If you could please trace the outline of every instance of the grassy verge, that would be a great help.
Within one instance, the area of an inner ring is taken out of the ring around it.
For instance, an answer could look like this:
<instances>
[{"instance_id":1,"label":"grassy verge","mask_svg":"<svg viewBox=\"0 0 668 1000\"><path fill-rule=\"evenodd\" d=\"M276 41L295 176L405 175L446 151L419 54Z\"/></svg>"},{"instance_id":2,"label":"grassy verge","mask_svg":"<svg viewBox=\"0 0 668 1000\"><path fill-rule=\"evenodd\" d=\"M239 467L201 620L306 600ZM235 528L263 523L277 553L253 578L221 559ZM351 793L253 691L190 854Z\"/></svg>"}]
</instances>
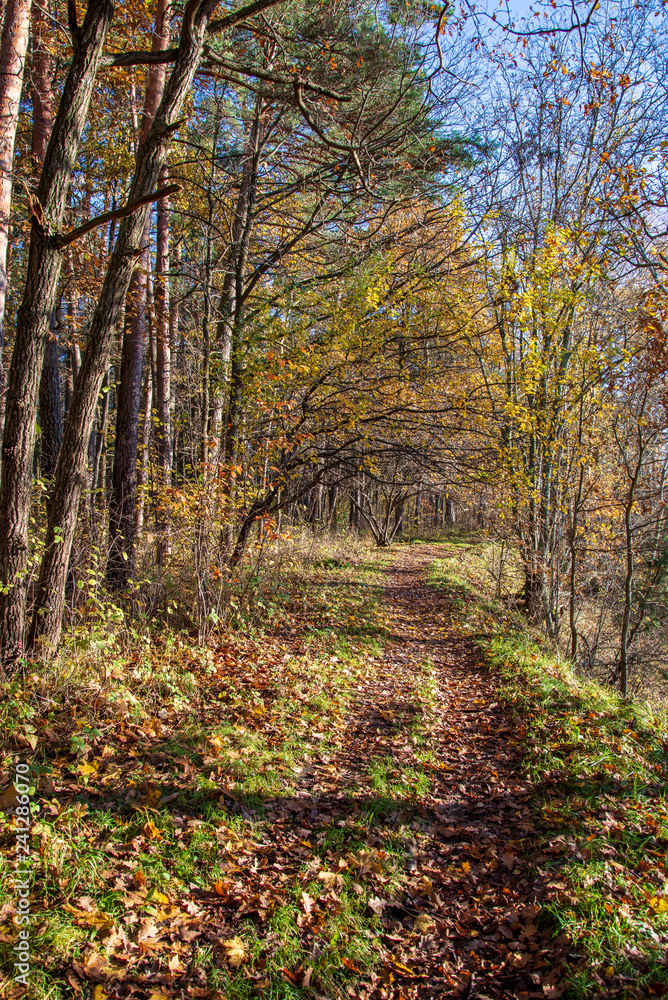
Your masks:
<instances>
[{"instance_id":1,"label":"grassy verge","mask_svg":"<svg viewBox=\"0 0 668 1000\"><path fill-rule=\"evenodd\" d=\"M527 776L532 781L534 822L538 841L533 877L544 889L542 920L551 922L556 935L567 934L572 943L570 978L565 997L580 998L599 996L643 997L668 993L668 891L666 865L668 858L668 744L664 721L640 703L622 700L614 692L579 678L537 640L520 618L494 602L480 585L482 575L476 557L476 541L443 546L443 558L433 566L433 581L456 594L457 628L474 636L499 676L500 695L513 709Z\"/></svg>"},{"instance_id":2,"label":"grassy verge","mask_svg":"<svg viewBox=\"0 0 668 1000\"><path fill-rule=\"evenodd\" d=\"M335 993L379 961L378 917L372 905L381 883L386 894L398 876L402 845L400 834L377 843L369 815L352 810L347 820L311 816L300 807L301 778L326 785L350 693L366 658L381 650L385 627L378 600L378 566L372 562L353 565L325 555L311 572L292 573L243 631L220 630L202 647L186 634L162 630L133 637L128 630L98 656L67 660L5 686L0 714L1 749L0 847L7 861L0 874L0 996L59 999L115 996L113 983L124 982L140 997L281 998ZM28 993L12 982L16 880L14 796L10 783L16 761L29 763L32 804L31 983ZM387 791L379 766L379 792Z\"/></svg>"}]
</instances>

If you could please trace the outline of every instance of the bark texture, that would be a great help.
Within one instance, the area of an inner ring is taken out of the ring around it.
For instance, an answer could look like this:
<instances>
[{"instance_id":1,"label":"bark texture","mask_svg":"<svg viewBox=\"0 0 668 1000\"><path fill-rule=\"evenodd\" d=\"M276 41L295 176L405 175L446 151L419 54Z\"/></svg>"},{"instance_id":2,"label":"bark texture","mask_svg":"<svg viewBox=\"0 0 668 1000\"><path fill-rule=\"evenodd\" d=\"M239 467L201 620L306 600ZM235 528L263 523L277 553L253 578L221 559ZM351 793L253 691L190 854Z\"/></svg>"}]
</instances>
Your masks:
<instances>
[{"instance_id":1,"label":"bark texture","mask_svg":"<svg viewBox=\"0 0 668 1000\"><path fill-rule=\"evenodd\" d=\"M53 90L54 62L48 42L48 31L42 7L37 3L32 10L32 39L31 43L32 63L30 78L33 110L32 151L33 163L37 173L41 169L55 117L55 100ZM39 421L41 432L41 452L40 456L41 474L44 479L50 480L54 472L61 443L63 426L60 401L60 379L57 308L51 316L49 339L45 353L39 392Z\"/></svg>"},{"instance_id":2,"label":"bark texture","mask_svg":"<svg viewBox=\"0 0 668 1000\"><path fill-rule=\"evenodd\" d=\"M57 645L61 632L67 569L67 557L75 531L79 501L85 481L87 447L98 396L107 367L110 350L138 257L149 208L145 205L121 221L116 242L93 317L87 344L65 427L63 444L56 473L44 555L40 572L30 636L31 645L41 639L45 656ZM181 37L175 64L146 139L138 151L137 164L129 199L132 203L155 190L166 155L171 134L178 128L182 106L189 91L202 55L208 19L217 5L217 0L190 0L184 11Z\"/></svg>"},{"instance_id":3,"label":"bark texture","mask_svg":"<svg viewBox=\"0 0 668 1000\"><path fill-rule=\"evenodd\" d=\"M157 417L156 436L158 495L157 537L157 565L162 566L170 554L169 522L165 514L164 491L171 486L171 472L172 460L170 415L171 405L171 350L169 296L169 198L158 200L157 207L155 305L156 359L156 399ZM161 170L160 187L167 186L167 165Z\"/></svg>"},{"instance_id":4,"label":"bark texture","mask_svg":"<svg viewBox=\"0 0 668 1000\"><path fill-rule=\"evenodd\" d=\"M60 393L59 358L59 345L57 327L57 314L55 311L52 315L49 339L46 348L39 392L39 415L41 434L40 464L42 477L47 480L51 479L55 470L62 440L63 428Z\"/></svg>"},{"instance_id":5,"label":"bark texture","mask_svg":"<svg viewBox=\"0 0 668 1000\"><path fill-rule=\"evenodd\" d=\"M150 256L147 249L132 277L127 304L117 409L116 438L110 508L110 548L107 567L107 582L113 589L121 589L133 574L134 562L137 486L137 456L139 421L142 387L143 358L146 344L146 322L147 276L150 269ZM146 140L163 93L166 69L164 65L152 66L148 75L144 105L137 143L138 151ZM155 17L151 48L153 52L165 51L169 44L169 21L167 0L158 0ZM146 213L146 224L141 244L148 247L150 234L150 216Z\"/></svg>"},{"instance_id":6,"label":"bark texture","mask_svg":"<svg viewBox=\"0 0 668 1000\"><path fill-rule=\"evenodd\" d=\"M112 0L89 0L83 27L75 29L73 55L45 156L33 212L25 289L17 318L16 336L9 376L4 437L2 449L2 480L0 488L0 579L9 587L8 594L0 594L0 635L3 662L8 666L14 665L24 652L26 597L25 582L28 554L28 529L31 495L32 460L35 444L38 390L51 319L57 304L63 251L56 237L64 221L67 196L105 39L110 25L114 7Z\"/></svg>"},{"instance_id":7,"label":"bark texture","mask_svg":"<svg viewBox=\"0 0 668 1000\"><path fill-rule=\"evenodd\" d=\"M4 322L7 286L7 265L11 218L11 209L13 178L12 170L15 139L18 121L19 107L29 35L31 0L6 0L0 47L0 390L4 389L3 356L5 337Z\"/></svg>"}]
</instances>

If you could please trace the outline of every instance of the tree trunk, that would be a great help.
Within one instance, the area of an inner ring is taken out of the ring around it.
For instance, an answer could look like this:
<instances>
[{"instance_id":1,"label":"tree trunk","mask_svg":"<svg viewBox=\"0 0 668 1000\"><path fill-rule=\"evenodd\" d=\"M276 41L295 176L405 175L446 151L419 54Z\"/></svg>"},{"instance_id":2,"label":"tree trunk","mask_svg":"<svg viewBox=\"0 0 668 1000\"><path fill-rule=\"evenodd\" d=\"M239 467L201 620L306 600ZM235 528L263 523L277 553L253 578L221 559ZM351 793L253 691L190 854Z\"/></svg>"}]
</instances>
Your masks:
<instances>
[{"instance_id":1,"label":"tree trunk","mask_svg":"<svg viewBox=\"0 0 668 1000\"><path fill-rule=\"evenodd\" d=\"M77 339L77 294L74 273L72 252L70 247L67 252L64 267L66 278L65 300L67 304L66 322L68 351L66 384L65 389L65 417L70 406L73 391L81 362L80 349Z\"/></svg>"},{"instance_id":2,"label":"tree trunk","mask_svg":"<svg viewBox=\"0 0 668 1000\"><path fill-rule=\"evenodd\" d=\"M127 302L120 377L117 401L117 415L112 490L110 500L110 547L107 568L107 582L112 589L122 589L133 575L135 538L137 483L137 453L139 418L142 389L142 365L146 342L146 307L147 275L150 269L150 218L147 213L142 243L147 249L137 270L133 275ZM156 114L164 89L165 65L157 65L149 69L143 112L137 142L139 150L145 141ZM167 0L157 0L151 50L155 52L166 50L169 43L169 24Z\"/></svg>"},{"instance_id":3,"label":"tree trunk","mask_svg":"<svg viewBox=\"0 0 668 1000\"><path fill-rule=\"evenodd\" d=\"M4 389L3 356L5 337L5 327L4 322L7 287L7 266L9 239L10 235L14 145L17 127L25 61L29 36L31 0L7 0L0 43L0 394ZM0 416L0 432L2 427Z\"/></svg>"},{"instance_id":4,"label":"tree trunk","mask_svg":"<svg viewBox=\"0 0 668 1000\"><path fill-rule=\"evenodd\" d=\"M175 276L178 272L180 264L180 248L177 246L172 249L170 269L171 270L170 287L169 316L170 360L170 384L169 419L171 435L170 444L172 469L174 464L177 431L175 417L176 389L177 379L172 376L172 367L176 367L178 373L179 339L179 320L180 316L178 292L175 280Z\"/></svg>"},{"instance_id":5,"label":"tree trunk","mask_svg":"<svg viewBox=\"0 0 668 1000\"><path fill-rule=\"evenodd\" d=\"M156 269L155 300L156 368L156 403L157 415L156 438L157 466L157 564L161 568L170 554L169 526L165 511L165 492L171 485L171 470L172 460L170 415L171 393L171 350L168 272L169 268L169 198L158 200L157 209ZM161 171L160 186L167 186L167 169L166 164Z\"/></svg>"},{"instance_id":6,"label":"tree trunk","mask_svg":"<svg viewBox=\"0 0 668 1000\"><path fill-rule=\"evenodd\" d=\"M43 479L50 481L55 470L62 441L63 427L61 410L60 389L59 356L60 351L57 330L57 313L53 312L51 320L51 327L49 339L46 348L39 390L39 420L41 432L41 447L40 454L41 474Z\"/></svg>"},{"instance_id":7,"label":"tree trunk","mask_svg":"<svg viewBox=\"0 0 668 1000\"><path fill-rule=\"evenodd\" d=\"M39 382L49 334L50 321L57 303L59 281L64 251L45 231L41 219L47 220L50 233L59 233L64 220L68 192L104 43L113 12L113 0L89 0L83 27L76 28L74 51L44 161L33 214L25 290L17 318L16 335L8 383L6 419L2 450L2 484L0 488L0 579L9 587L7 594L0 594L0 630L3 662L9 666L16 663L24 651L26 593L25 585L28 551L28 527L31 497L31 479Z\"/></svg>"},{"instance_id":8,"label":"tree trunk","mask_svg":"<svg viewBox=\"0 0 668 1000\"><path fill-rule=\"evenodd\" d=\"M243 421L245 377L244 298L249 243L256 200L260 145L260 124L261 102L257 100L252 126L244 154L241 182L232 229L232 244L230 249L228 269L219 306L219 339L225 343L225 352L229 341L229 383L223 419L221 452L224 470L228 520L225 543L229 543L235 514L241 426Z\"/></svg>"},{"instance_id":9,"label":"tree trunk","mask_svg":"<svg viewBox=\"0 0 668 1000\"><path fill-rule=\"evenodd\" d=\"M56 647L61 632L67 562L62 553L68 552L75 530L79 501L85 481L87 443L115 331L121 315L145 228L148 208L144 206L122 220L98 302L92 320L88 340L65 428L63 444L56 472L54 491L31 628L31 644L42 639L46 655ZM130 203L149 195L155 189L166 155L170 137L179 124L182 106L193 80L203 52L207 22L218 0L192 0L185 7L181 37L174 67L147 138L138 151L136 169L129 197Z\"/></svg>"},{"instance_id":10,"label":"tree trunk","mask_svg":"<svg viewBox=\"0 0 668 1000\"><path fill-rule=\"evenodd\" d=\"M48 42L48 32L42 7L36 3L32 13L32 70L30 74L31 92L33 108L32 152L34 166L37 173L41 169L55 117L55 103L53 91L54 62ZM51 480L56 466L63 428L60 401L60 375L57 308L51 318L49 338L45 353L39 392L39 420L41 432L41 474L44 479Z\"/></svg>"},{"instance_id":11,"label":"tree trunk","mask_svg":"<svg viewBox=\"0 0 668 1000\"><path fill-rule=\"evenodd\" d=\"M148 252L143 252L141 268L133 273L127 300L119 385L117 389L117 404L114 457L111 494L109 507L110 525L109 551L106 574L108 584L114 589L121 589L132 575L134 558L137 481L137 453L139 418L142 389L143 356L146 342L146 275L149 264ZM145 245L149 235L148 224L141 235L141 246Z\"/></svg>"},{"instance_id":12,"label":"tree trunk","mask_svg":"<svg viewBox=\"0 0 668 1000\"><path fill-rule=\"evenodd\" d=\"M522 593L524 610L528 618L533 621L539 621L545 617L546 609L546 582L544 569L537 565L535 559L524 563L525 581Z\"/></svg>"},{"instance_id":13,"label":"tree trunk","mask_svg":"<svg viewBox=\"0 0 668 1000\"><path fill-rule=\"evenodd\" d=\"M149 279L147 297L149 324L149 336L145 369L140 417L140 428L138 440L137 465L137 497L135 511L135 545L139 547L144 525L147 488L149 477L150 438L152 420L154 393L155 350L153 297L151 284Z\"/></svg>"},{"instance_id":14,"label":"tree trunk","mask_svg":"<svg viewBox=\"0 0 668 1000\"><path fill-rule=\"evenodd\" d=\"M44 160L49 139L55 118L55 100L53 90L53 85L55 68L50 46L50 32L45 21L44 8L37 2L32 13L32 41L31 45L32 63L32 70L30 75L31 95L33 106L32 153L36 173L38 173Z\"/></svg>"},{"instance_id":15,"label":"tree trunk","mask_svg":"<svg viewBox=\"0 0 668 1000\"><path fill-rule=\"evenodd\" d=\"M571 660L575 662L578 651L578 636L576 616L576 601L577 563L578 556L577 547L578 524L584 481L584 465L580 463L577 492L573 500L573 508L571 529L569 537L569 554L570 558L569 581L569 618L570 648L569 653Z\"/></svg>"},{"instance_id":16,"label":"tree trunk","mask_svg":"<svg viewBox=\"0 0 668 1000\"><path fill-rule=\"evenodd\" d=\"M109 409L109 376L106 372L102 384L102 390L98 403L98 416L97 425L90 437L95 439L95 447L92 464L90 492L91 528L91 537L95 539L98 537L98 521L97 514L98 508L104 509L104 489L103 474L106 451L106 434Z\"/></svg>"}]
</instances>

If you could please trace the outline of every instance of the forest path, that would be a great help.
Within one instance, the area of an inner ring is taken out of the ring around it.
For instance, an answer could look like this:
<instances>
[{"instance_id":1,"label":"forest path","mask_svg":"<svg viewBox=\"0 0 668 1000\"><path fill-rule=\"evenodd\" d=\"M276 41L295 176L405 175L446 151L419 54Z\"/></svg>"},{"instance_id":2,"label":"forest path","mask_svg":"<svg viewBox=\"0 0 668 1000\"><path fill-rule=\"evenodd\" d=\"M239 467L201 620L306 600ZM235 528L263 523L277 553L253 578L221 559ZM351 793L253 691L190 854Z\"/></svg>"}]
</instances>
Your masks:
<instances>
[{"instance_id":1,"label":"forest path","mask_svg":"<svg viewBox=\"0 0 668 1000\"><path fill-rule=\"evenodd\" d=\"M497 702L495 679L471 638L458 634L454 596L425 582L431 562L442 555L442 547L421 544L400 547L387 572L384 609L390 633L382 656L371 662L365 678L359 681L339 750L330 763L331 778L319 781L317 793L331 801L331 810L341 814L340 826L385 794L369 827L369 848L377 848L393 827L400 830L404 845L402 895L396 902L380 890L377 905L381 918L386 959L382 971L363 978L349 996L397 998L432 997L502 998L559 997L560 966L568 941L555 941L541 913L542 877L535 875L532 814L528 804L531 791L523 779L516 729L507 708ZM301 782L307 796L312 790L308 777Z\"/></svg>"},{"instance_id":2,"label":"forest path","mask_svg":"<svg viewBox=\"0 0 668 1000\"><path fill-rule=\"evenodd\" d=\"M68 747L77 730L68 711L52 720L42 739L52 765L39 798L42 845L32 900L36 921L33 944L41 980L32 995L69 997L150 1000L335 1000L415 1000L434 997L491 1000L559 997L569 939L553 935L548 903L555 887L554 860L532 826L540 801L521 773L522 735L509 705L498 702L497 680L468 633L462 595L429 582L430 566L447 552L443 544L402 545L356 568L337 560L295 592L285 615L257 637L229 632L205 659L199 648L187 667L200 695L193 706L125 719L122 726L111 712L99 716L104 732L86 764ZM15 911L12 895L0 899L0 920ZM0 996L18 1000L14 986L0 979ZM7 946L0 954L6 969L14 960ZM159 659L150 668L162 683Z\"/></svg>"}]
</instances>

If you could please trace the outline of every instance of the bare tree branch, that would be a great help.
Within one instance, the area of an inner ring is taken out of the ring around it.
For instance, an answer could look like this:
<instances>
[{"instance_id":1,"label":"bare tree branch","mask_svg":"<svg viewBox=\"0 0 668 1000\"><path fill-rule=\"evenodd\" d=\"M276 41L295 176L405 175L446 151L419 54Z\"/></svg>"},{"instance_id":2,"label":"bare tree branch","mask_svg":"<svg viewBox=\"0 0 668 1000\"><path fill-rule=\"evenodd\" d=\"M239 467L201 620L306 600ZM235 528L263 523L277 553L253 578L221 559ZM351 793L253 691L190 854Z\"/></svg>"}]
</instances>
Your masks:
<instances>
[{"instance_id":1,"label":"bare tree branch","mask_svg":"<svg viewBox=\"0 0 668 1000\"><path fill-rule=\"evenodd\" d=\"M92 219L68 233L55 237L56 244L60 247L67 246L96 228L110 221L128 216L142 206L177 193L182 190L182 186L178 184L171 184L139 199L119 209L112 210Z\"/></svg>"}]
</instances>

